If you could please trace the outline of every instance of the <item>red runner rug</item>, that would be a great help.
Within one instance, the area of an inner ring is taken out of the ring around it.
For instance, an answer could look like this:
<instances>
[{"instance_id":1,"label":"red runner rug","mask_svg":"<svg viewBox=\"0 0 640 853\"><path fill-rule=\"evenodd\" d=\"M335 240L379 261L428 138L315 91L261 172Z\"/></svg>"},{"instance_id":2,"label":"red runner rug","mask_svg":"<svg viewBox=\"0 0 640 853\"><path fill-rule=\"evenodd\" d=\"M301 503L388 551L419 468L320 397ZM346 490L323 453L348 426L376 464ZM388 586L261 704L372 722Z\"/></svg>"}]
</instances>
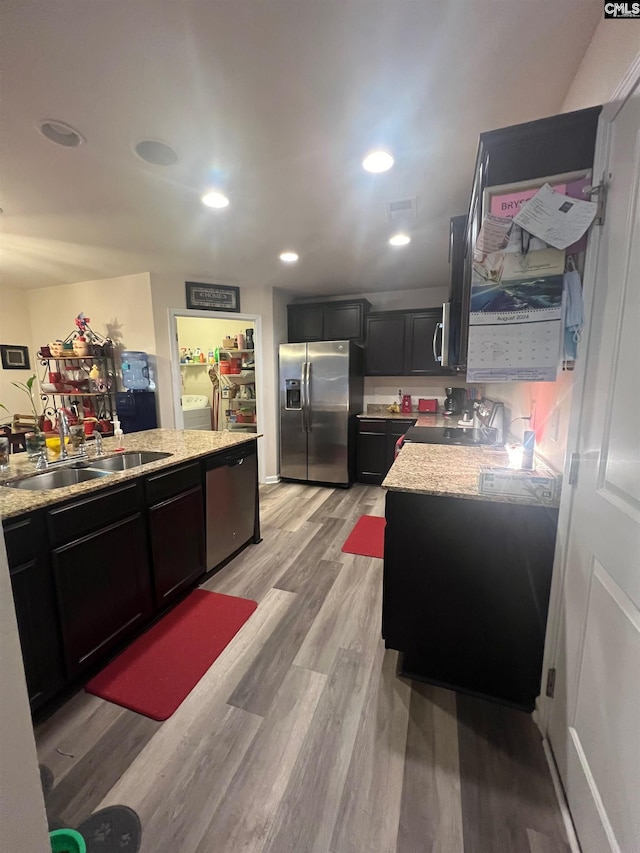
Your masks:
<instances>
[{"instance_id":1,"label":"red runner rug","mask_svg":"<svg viewBox=\"0 0 640 853\"><path fill-rule=\"evenodd\" d=\"M203 590L195 590L188 597L133 643L85 686L86 691L156 720L164 720L171 716L258 606L255 601Z\"/></svg>"},{"instance_id":2,"label":"red runner rug","mask_svg":"<svg viewBox=\"0 0 640 853\"><path fill-rule=\"evenodd\" d=\"M342 547L343 552L352 553L365 556L383 558L384 554L384 533L386 520L381 517L363 515L358 520Z\"/></svg>"}]
</instances>

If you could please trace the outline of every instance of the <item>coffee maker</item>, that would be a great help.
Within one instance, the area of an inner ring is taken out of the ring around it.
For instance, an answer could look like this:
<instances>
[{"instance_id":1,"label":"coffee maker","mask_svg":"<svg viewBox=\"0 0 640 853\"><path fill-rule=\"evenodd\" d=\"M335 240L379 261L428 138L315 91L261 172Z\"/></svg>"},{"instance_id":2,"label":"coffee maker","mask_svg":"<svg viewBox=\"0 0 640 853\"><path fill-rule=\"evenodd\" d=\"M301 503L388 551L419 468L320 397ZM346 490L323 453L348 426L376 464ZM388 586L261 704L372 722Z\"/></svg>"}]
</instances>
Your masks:
<instances>
[{"instance_id":1,"label":"coffee maker","mask_svg":"<svg viewBox=\"0 0 640 853\"><path fill-rule=\"evenodd\" d=\"M444 403L443 415L460 415L463 411L467 396L466 388L458 388L449 387L445 388L446 396Z\"/></svg>"}]
</instances>

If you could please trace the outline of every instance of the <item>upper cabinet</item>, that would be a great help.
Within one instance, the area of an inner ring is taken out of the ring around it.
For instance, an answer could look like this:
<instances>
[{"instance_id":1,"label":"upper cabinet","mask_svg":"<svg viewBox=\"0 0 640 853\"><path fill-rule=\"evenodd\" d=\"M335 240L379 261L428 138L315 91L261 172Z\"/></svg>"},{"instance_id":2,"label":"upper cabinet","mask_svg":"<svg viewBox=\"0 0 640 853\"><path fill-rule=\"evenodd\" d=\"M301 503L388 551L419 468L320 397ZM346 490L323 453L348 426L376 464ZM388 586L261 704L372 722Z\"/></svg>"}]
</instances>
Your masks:
<instances>
[{"instance_id":1,"label":"upper cabinet","mask_svg":"<svg viewBox=\"0 0 640 853\"><path fill-rule=\"evenodd\" d=\"M365 334L364 321L371 306L366 299L344 301L329 301L313 303L296 303L287 305L288 321L288 342L292 343L335 340L362 340Z\"/></svg>"},{"instance_id":2,"label":"upper cabinet","mask_svg":"<svg viewBox=\"0 0 640 853\"><path fill-rule=\"evenodd\" d=\"M434 335L442 318L442 311L438 308L416 311L371 312L365 319L366 332L365 349L365 375L376 376L413 375L417 376L450 374L450 371L444 370L434 357L433 350Z\"/></svg>"}]
</instances>

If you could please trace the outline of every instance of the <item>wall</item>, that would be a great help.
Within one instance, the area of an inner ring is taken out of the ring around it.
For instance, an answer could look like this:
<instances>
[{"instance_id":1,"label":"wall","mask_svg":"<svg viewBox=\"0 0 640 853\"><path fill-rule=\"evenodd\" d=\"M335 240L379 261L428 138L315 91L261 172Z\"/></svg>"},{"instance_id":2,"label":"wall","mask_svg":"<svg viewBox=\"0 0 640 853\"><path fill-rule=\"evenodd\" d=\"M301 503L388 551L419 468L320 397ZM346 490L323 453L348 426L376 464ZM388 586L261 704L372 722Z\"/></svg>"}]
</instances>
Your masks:
<instances>
[{"instance_id":1,"label":"wall","mask_svg":"<svg viewBox=\"0 0 640 853\"><path fill-rule=\"evenodd\" d=\"M131 275L101 280L81 282L25 291L30 316L32 344L36 350L41 346L56 338L64 339L75 327L75 317L82 311L91 321L91 328L97 333L113 339L119 349L143 350L153 356L156 352L149 273ZM152 358L149 363L154 367Z\"/></svg>"},{"instance_id":2,"label":"wall","mask_svg":"<svg viewBox=\"0 0 640 853\"><path fill-rule=\"evenodd\" d=\"M596 29L578 70L565 97L561 112L568 112L604 103L608 100L640 51L640 20L606 20L602 19Z\"/></svg>"},{"instance_id":3,"label":"wall","mask_svg":"<svg viewBox=\"0 0 640 853\"><path fill-rule=\"evenodd\" d=\"M0 651L2 687L0 691L0 851L28 851L32 853L45 853L51 849L48 840L47 824L21 653L4 540L0 524Z\"/></svg>"},{"instance_id":4,"label":"wall","mask_svg":"<svg viewBox=\"0 0 640 853\"><path fill-rule=\"evenodd\" d=\"M31 330L26 292L3 287L0 309L0 344L9 344L29 347L31 369L27 370L5 370L0 367L0 403L4 404L9 411L0 410L0 422L10 422L12 414L19 413L26 414L32 411L30 403L25 393L13 387L12 382L25 382L33 373L37 372L37 362L35 356L37 348L32 345Z\"/></svg>"}]
</instances>

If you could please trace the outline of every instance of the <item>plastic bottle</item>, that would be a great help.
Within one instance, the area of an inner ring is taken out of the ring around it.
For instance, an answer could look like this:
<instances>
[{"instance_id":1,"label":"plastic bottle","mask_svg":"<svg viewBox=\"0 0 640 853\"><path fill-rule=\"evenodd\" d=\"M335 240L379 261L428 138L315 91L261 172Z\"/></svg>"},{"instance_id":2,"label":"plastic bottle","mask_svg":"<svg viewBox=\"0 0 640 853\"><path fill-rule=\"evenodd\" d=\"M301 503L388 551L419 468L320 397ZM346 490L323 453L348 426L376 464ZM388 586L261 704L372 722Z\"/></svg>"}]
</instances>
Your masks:
<instances>
[{"instance_id":1,"label":"plastic bottle","mask_svg":"<svg viewBox=\"0 0 640 853\"><path fill-rule=\"evenodd\" d=\"M120 451L124 449L123 435L123 431L121 428L120 421L116 415L113 420L114 432L114 437L116 441L116 445L115 449Z\"/></svg>"}]
</instances>

